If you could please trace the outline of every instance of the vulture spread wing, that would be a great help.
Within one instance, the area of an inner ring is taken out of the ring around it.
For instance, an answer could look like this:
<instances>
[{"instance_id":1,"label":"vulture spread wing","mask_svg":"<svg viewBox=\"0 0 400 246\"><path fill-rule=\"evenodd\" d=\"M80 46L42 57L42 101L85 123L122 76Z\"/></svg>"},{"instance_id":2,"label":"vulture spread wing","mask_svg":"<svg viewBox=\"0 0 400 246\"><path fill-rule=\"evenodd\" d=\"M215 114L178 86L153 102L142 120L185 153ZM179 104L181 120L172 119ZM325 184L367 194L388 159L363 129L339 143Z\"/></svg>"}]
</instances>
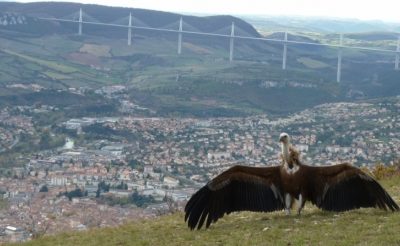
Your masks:
<instances>
[{"instance_id":1,"label":"vulture spread wing","mask_svg":"<svg viewBox=\"0 0 400 246\"><path fill-rule=\"evenodd\" d=\"M226 214L236 211L262 211L266 212L283 209L284 207L279 171L279 166L273 167L256 167L236 166L229 169L216 177L194 194L185 206L185 219L191 229L200 229L206 221L205 225L207 229L211 223L215 222Z\"/></svg>"},{"instance_id":2,"label":"vulture spread wing","mask_svg":"<svg viewBox=\"0 0 400 246\"><path fill-rule=\"evenodd\" d=\"M313 179L309 184L310 185L309 190L312 202L321 209L331 211L343 211L365 207L376 207L381 209L394 211L399 210L399 206L395 202L379 183L370 176L358 168L346 163L337 165L325 167L314 167L306 166L310 169Z\"/></svg>"}]
</instances>

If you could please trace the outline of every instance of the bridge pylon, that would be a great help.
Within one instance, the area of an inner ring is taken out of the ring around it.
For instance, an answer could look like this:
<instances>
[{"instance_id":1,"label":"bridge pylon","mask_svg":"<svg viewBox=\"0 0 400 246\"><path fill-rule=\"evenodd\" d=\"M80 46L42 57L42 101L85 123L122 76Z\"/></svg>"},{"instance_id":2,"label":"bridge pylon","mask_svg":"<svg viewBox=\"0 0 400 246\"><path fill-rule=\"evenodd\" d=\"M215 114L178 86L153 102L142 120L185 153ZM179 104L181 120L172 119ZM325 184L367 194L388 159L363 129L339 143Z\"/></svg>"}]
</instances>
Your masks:
<instances>
[{"instance_id":1,"label":"bridge pylon","mask_svg":"<svg viewBox=\"0 0 400 246\"><path fill-rule=\"evenodd\" d=\"M284 36L283 54L282 63L282 69L285 70L286 68L287 52L287 47L288 35L287 31L285 31Z\"/></svg>"},{"instance_id":2,"label":"bridge pylon","mask_svg":"<svg viewBox=\"0 0 400 246\"><path fill-rule=\"evenodd\" d=\"M399 34L397 45L395 62L395 70L399 70L400 54L400 36Z\"/></svg>"},{"instance_id":3,"label":"bridge pylon","mask_svg":"<svg viewBox=\"0 0 400 246\"><path fill-rule=\"evenodd\" d=\"M182 50L182 39L183 23L183 19L181 16L179 24L178 40L178 52L177 50L178 55L180 55Z\"/></svg>"},{"instance_id":4,"label":"bridge pylon","mask_svg":"<svg viewBox=\"0 0 400 246\"><path fill-rule=\"evenodd\" d=\"M233 61L234 53L234 46L235 26L233 21L232 24L231 28L230 43L230 52L229 61L231 62Z\"/></svg>"},{"instance_id":5,"label":"bridge pylon","mask_svg":"<svg viewBox=\"0 0 400 246\"><path fill-rule=\"evenodd\" d=\"M82 35L82 25L83 19L82 8L80 8L79 15L79 24L78 31L78 35Z\"/></svg>"},{"instance_id":6,"label":"bridge pylon","mask_svg":"<svg viewBox=\"0 0 400 246\"><path fill-rule=\"evenodd\" d=\"M131 46L132 40L132 15L131 12L129 16L128 31L128 46Z\"/></svg>"},{"instance_id":7,"label":"bridge pylon","mask_svg":"<svg viewBox=\"0 0 400 246\"><path fill-rule=\"evenodd\" d=\"M340 47L338 51L338 55L337 72L337 82L340 83L341 81L341 75L342 59L342 54L343 38L343 33L340 34L340 39L339 44L340 42Z\"/></svg>"}]
</instances>

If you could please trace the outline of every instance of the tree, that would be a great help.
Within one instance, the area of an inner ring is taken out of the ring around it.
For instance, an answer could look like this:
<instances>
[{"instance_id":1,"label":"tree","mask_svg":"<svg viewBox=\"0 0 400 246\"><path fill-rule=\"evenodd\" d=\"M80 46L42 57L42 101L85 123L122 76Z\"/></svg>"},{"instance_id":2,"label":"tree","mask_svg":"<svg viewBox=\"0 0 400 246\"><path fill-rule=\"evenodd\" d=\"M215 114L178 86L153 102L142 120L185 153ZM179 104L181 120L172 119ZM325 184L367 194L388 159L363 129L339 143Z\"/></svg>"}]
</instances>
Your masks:
<instances>
[{"instance_id":1,"label":"tree","mask_svg":"<svg viewBox=\"0 0 400 246\"><path fill-rule=\"evenodd\" d=\"M48 192L48 188L47 185L43 185L40 189L39 192Z\"/></svg>"},{"instance_id":2,"label":"tree","mask_svg":"<svg viewBox=\"0 0 400 246\"><path fill-rule=\"evenodd\" d=\"M47 130L43 132L40 137L39 146L40 149L49 149L50 147L51 138L50 134L51 133Z\"/></svg>"},{"instance_id":3,"label":"tree","mask_svg":"<svg viewBox=\"0 0 400 246\"><path fill-rule=\"evenodd\" d=\"M66 191L66 192L59 194L61 195L65 195L71 202L72 198L77 197L82 197L87 196L87 192L88 191L84 192L79 188L78 188L74 190L69 192Z\"/></svg>"},{"instance_id":4,"label":"tree","mask_svg":"<svg viewBox=\"0 0 400 246\"><path fill-rule=\"evenodd\" d=\"M96 192L96 196L97 198L101 196L99 195L103 192L108 192L110 188L110 184L106 184L105 181L101 181L98 185L98 188Z\"/></svg>"},{"instance_id":5,"label":"tree","mask_svg":"<svg viewBox=\"0 0 400 246\"><path fill-rule=\"evenodd\" d=\"M116 189L127 190L128 189L128 185L122 181L121 182L121 183L115 187Z\"/></svg>"},{"instance_id":6,"label":"tree","mask_svg":"<svg viewBox=\"0 0 400 246\"><path fill-rule=\"evenodd\" d=\"M168 194L166 193L165 197L163 199L164 202L166 202L168 207L164 214L167 214L176 212L180 209L178 209L178 205L177 203L173 201L172 197Z\"/></svg>"},{"instance_id":7,"label":"tree","mask_svg":"<svg viewBox=\"0 0 400 246\"><path fill-rule=\"evenodd\" d=\"M129 166L133 169L139 169L143 167L143 166L138 160L134 159L130 159L128 162L128 166Z\"/></svg>"},{"instance_id":8,"label":"tree","mask_svg":"<svg viewBox=\"0 0 400 246\"><path fill-rule=\"evenodd\" d=\"M156 202L153 196L140 195L137 191L135 191L130 198L130 201L135 204L139 207L146 207L148 204Z\"/></svg>"}]
</instances>

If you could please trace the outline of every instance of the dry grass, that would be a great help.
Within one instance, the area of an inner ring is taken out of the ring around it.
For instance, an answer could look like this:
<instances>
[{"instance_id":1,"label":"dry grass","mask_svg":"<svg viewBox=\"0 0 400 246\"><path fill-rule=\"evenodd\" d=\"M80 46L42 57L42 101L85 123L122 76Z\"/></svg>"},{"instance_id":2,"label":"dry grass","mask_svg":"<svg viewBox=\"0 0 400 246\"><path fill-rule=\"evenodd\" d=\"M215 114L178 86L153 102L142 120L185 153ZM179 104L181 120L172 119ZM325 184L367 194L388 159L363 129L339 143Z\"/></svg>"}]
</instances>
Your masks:
<instances>
[{"instance_id":1,"label":"dry grass","mask_svg":"<svg viewBox=\"0 0 400 246\"><path fill-rule=\"evenodd\" d=\"M184 48L187 49L188 49L197 54L209 55L214 53L210 50L206 48L196 45L195 45L191 43L184 42L183 45Z\"/></svg>"},{"instance_id":2,"label":"dry grass","mask_svg":"<svg viewBox=\"0 0 400 246\"><path fill-rule=\"evenodd\" d=\"M80 49L80 52L84 53L88 53L99 57L111 57L110 51L111 49L109 46L105 45L88 44L84 44Z\"/></svg>"},{"instance_id":3,"label":"dry grass","mask_svg":"<svg viewBox=\"0 0 400 246\"><path fill-rule=\"evenodd\" d=\"M309 68L316 69L329 67L329 65L323 62L313 59L306 57L302 57L297 59L298 62L301 63L305 66Z\"/></svg>"}]
</instances>

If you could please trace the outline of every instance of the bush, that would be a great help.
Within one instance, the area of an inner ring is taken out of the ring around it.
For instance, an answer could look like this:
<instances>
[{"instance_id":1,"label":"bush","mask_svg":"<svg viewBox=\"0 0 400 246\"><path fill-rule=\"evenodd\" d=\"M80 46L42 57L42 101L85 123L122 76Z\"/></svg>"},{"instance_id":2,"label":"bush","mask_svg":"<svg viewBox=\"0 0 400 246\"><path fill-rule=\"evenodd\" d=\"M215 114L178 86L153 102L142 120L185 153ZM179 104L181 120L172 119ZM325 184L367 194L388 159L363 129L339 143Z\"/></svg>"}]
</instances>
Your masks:
<instances>
[{"instance_id":1,"label":"bush","mask_svg":"<svg viewBox=\"0 0 400 246\"><path fill-rule=\"evenodd\" d=\"M389 166L385 165L382 163L377 163L373 168L371 171L372 175L378 180L386 178L389 178L395 175L399 175L400 174L400 170L399 168L400 166L398 161L395 165Z\"/></svg>"},{"instance_id":2,"label":"bush","mask_svg":"<svg viewBox=\"0 0 400 246\"><path fill-rule=\"evenodd\" d=\"M45 185L44 185L40 188L39 192L48 192L48 187Z\"/></svg>"},{"instance_id":3,"label":"bush","mask_svg":"<svg viewBox=\"0 0 400 246\"><path fill-rule=\"evenodd\" d=\"M78 188L74 190L73 191L60 193L59 196L65 195L64 196L68 197L69 201L70 200L71 202L72 198L77 197L83 197L88 195L86 190L84 193L81 189Z\"/></svg>"},{"instance_id":4,"label":"bush","mask_svg":"<svg viewBox=\"0 0 400 246\"><path fill-rule=\"evenodd\" d=\"M155 198L154 200L153 196L140 195L138 192L134 192L130 198L130 201L136 205L136 206L144 208L145 207L150 204L155 203Z\"/></svg>"}]
</instances>

